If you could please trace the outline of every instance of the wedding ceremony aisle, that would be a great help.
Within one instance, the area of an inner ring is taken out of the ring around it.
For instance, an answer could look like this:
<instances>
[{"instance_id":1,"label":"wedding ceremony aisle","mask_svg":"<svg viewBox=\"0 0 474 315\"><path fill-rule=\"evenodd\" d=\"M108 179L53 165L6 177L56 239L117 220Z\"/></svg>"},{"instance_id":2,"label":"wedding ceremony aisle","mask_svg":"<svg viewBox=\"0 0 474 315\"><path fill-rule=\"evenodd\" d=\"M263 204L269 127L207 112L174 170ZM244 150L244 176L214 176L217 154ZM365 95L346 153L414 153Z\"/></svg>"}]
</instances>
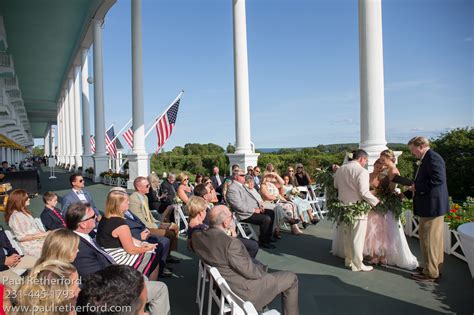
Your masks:
<instances>
[{"instance_id":1,"label":"wedding ceremony aisle","mask_svg":"<svg viewBox=\"0 0 474 315\"><path fill-rule=\"evenodd\" d=\"M409 271L391 267L377 267L371 272L353 272L344 267L344 261L334 256L329 252L331 247L332 222L322 221L318 225L308 227L301 237L283 233L283 239L276 243L276 249L259 251L257 259L268 265L272 271L289 270L297 273L299 281L299 296L300 314L457 314L472 314L474 310L474 283L466 263L455 257L446 255L443 276L438 283L420 283L411 279ZM173 278L163 279L169 289L172 314L198 314L198 309L195 303L197 272L197 257L186 249L186 240L180 237L177 257L181 258L181 263L175 265ZM41 173L42 192L53 189L62 197L69 189L68 177L70 173L58 169L56 180L48 180L49 172L45 167ZM100 184L95 184L87 180L86 189L91 192L97 206L103 210L106 194L111 187ZM30 209L37 218L43 208L41 195L32 200ZM408 237L408 242L414 255L420 258L420 253L418 239ZM281 310L279 296L269 307ZM3 226L7 228L2 214L0 219Z\"/></svg>"}]
</instances>

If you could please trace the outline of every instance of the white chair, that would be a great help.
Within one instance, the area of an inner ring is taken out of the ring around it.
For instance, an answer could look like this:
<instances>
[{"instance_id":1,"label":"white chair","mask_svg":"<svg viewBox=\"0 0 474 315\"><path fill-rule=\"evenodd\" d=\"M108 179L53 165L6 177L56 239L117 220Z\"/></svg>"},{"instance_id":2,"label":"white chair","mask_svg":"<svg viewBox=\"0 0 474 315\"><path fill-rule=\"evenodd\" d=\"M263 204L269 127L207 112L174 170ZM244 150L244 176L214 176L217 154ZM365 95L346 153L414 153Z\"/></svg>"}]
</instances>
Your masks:
<instances>
[{"instance_id":1,"label":"white chair","mask_svg":"<svg viewBox=\"0 0 474 315\"><path fill-rule=\"evenodd\" d=\"M233 292L229 286L226 281L220 274L218 270L214 267L210 267L209 270L211 282L215 282L218 286L221 291L219 302L220 309L219 310L219 314L223 314L229 312L233 315L257 315L259 314L253 304L249 301L245 301ZM275 310L270 310L260 314L271 315L276 315L281 314Z\"/></svg>"},{"instance_id":2,"label":"white chair","mask_svg":"<svg viewBox=\"0 0 474 315\"><path fill-rule=\"evenodd\" d=\"M40 218L35 218L35 223L36 225L41 231L46 232L46 229L43 224Z\"/></svg>"},{"instance_id":3,"label":"white chair","mask_svg":"<svg viewBox=\"0 0 474 315\"><path fill-rule=\"evenodd\" d=\"M323 212L319 204L320 201L318 200L314 200L311 194L306 186L301 186L297 187L300 193L304 193L306 195L305 196L304 200L308 201L311 206L313 210L313 214L315 214L319 219L323 219L324 217Z\"/></svg>"},{"instance_id":4,"label":"white chair","mask_svg":"<svg viewBox=\"0 0 474 315\"><path fill-rule=\"evenodd\" d=\"M180 230L179 233L182 234L187 232L188 228L188 216L184 215L182 208L182 206L178 204L179 205L175 205L175 222L180 228L180 222L183 221L185 228Z\"/></svg>"},{"instance_id":5,"label":"white chair","mask_svg":"<svg viewBox=\"0 0 474 315\"><path fill-rule=\"evenodd\" d=\"M209 276L207 272L207 269L204 264L201 260L199 260L198 265L198 276L197 287L196 298L196 302L198 305L199 311L199 315L202 315L203 311L204 300L206 287L206 282L209 282Z\"/></svg>"},{"instance_id":6,"label":"white chair","mask_svg":"<svg viewBox=\"0 0 474 315\"><path fill-rule=\"evenodd\" d=\"M5 233L13 248L17 251L19 255L23 256L24 254L24 253L18 243L15 239L11 231L8 230L4 230Z\"/></svg>"},{"instance_id":7,"label":"white chair","mask_svg":"<svg viewBox=\"0 0 474 315\"><path fill-rule=\"evenodd\" d=\"M244 222L240 222L234 217L234 221L237 228L237 232L243 237L247 239L253 239L257 241L258 241L258 237L255 231L252 226L252 224Z\"/></svg>"}]
</instances>

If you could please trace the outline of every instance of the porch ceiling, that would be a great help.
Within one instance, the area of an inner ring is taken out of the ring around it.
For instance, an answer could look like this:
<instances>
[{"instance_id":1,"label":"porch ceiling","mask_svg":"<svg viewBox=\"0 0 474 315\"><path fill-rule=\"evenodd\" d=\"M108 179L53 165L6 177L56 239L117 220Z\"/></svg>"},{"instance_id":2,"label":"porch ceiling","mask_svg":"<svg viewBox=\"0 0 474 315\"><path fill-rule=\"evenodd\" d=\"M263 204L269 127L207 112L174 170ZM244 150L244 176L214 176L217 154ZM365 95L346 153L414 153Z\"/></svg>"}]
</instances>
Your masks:
<instances>
[{"instance_id":1,"label":"porch ceiling","mask_svg":"<svg viewBox=\"0 0 474 315\"><path fill-rule=\"evenodd\" d=\"M73 59L91 18L96 11L102 0L76 0L72 1L54 0L33 1L29 0L1 0L0 5L0 13L4 18L8 47L8 52L12 54L15 68L31 128L32 136L36 138L43 137L48 126L56 123L57 101L61 91L63 80Z\"/></svg>"}]
</instances>

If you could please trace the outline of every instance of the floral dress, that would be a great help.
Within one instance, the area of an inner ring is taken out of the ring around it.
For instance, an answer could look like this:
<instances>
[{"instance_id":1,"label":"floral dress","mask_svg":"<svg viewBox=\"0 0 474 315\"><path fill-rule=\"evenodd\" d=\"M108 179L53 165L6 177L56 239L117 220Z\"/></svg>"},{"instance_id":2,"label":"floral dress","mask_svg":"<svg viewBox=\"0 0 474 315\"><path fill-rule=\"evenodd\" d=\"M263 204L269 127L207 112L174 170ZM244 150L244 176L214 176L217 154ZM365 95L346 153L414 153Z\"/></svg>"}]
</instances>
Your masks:
<instances>
[{"instance_id":1,"label":"floral dress","mask_svg":"<svg viewBox=\"0 0 474 315\"><path fill-rule=\"evenodd\" d=\"M37 225L35 219L30 215L24 213L20 211L14 211L11 216L8 223L11 230L17 239L18 240L22 239L28 235L35 234L43 232ZM28 241L18 241L19 245L23 251L25 255L28 255L40 258L44 240L45 238Z\"/></svg>"},{"instance_id":2,"label":"floral dress","mask_svg":"<svg viewBox=\"0 0 474 315\"><path fill-rule=\"evenodd\" d=\"M281 220L285 220L297 218L296 211L297 207L293 202L281 200L276 203L269 201L265 201L264 204L265 208L270 208L271 205L273 205L275 212L275 218L274 222L278 227L281 222ZM277 187L273 183L267 182L261 186L266 186L267 192L271 195L279 199L280 193ZM276 209L283 209L279 210Z\"/></svg>"}]
</instances>

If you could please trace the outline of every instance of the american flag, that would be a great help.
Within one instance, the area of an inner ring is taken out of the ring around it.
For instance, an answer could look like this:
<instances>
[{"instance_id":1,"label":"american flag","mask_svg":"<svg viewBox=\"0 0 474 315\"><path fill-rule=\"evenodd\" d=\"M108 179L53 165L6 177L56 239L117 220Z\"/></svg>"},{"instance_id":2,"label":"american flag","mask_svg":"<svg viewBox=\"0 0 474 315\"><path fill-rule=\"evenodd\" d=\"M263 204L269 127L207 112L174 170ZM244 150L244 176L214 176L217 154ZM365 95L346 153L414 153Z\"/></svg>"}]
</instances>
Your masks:
<instances>
[{"instance_id":1,"label":"american flag","mask_svg":"<svg viewBox=\"0 0 474 315\"><path fill-rule=\"evenodd\" d=\"M178 99L161 117L155 126L157 134L158 140L158 144L157 153L161 149L167 140L170 136L172 132L174 125L176 122L178 110L179 109L180 99Z\"/></svg>"},{"instance_id":2,"label":"american flag","mask_svg":"<svg viewBox=\"0 0 474 315\"><path fill-rule=\"evenodd\" d=\"M93 135L91 135L90 138L91 152L94 153L95 153L95 139Z\"/></svg>"},{"instance_id":3,"label":"american flag","mask_svg":"<svg viewBox=\"0 0 474 315\"><path fill-rule=\"evenodd\" d=\"M117 156L117 147L115 139L113 143L111 141L115 138L114 127L112 126L106 131L105 142L106 146L106 150L112 158L116 158Z\"/></svg>"},{"instance_id":4,"label":"american flag","mask_svg":"<svg viewBox=\"0 0 474 315\"><path fill-rule=\"evenodd\" d=\"M123 133L123 137L130 147L131 148L133 149L133 131L131 126L128 130Z\"/></svg>"}]
</instances>

